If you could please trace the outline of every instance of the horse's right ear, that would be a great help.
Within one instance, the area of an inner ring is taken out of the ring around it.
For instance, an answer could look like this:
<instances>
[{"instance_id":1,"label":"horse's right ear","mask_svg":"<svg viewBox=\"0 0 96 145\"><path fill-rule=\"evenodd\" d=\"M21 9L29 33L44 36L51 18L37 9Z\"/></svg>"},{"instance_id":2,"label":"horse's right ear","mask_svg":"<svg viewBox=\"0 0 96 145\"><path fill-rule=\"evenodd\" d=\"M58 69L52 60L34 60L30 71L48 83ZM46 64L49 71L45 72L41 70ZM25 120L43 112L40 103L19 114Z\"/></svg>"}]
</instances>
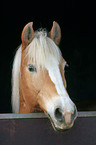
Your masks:
<instances>
[{"instance_id":1,"label":"horse's right ear","mask_svg":"<svg viewBox=\"0 0 96 145\"><path fill-rule=\"evenodd\" d=\"M33 22L31 22L27 24L24 28L21 35L22 45L22 49L25 49L28 45L28 43L29 45L34 37L34 31L32 25L33 27Z\"/></svg>"}]
</instances>

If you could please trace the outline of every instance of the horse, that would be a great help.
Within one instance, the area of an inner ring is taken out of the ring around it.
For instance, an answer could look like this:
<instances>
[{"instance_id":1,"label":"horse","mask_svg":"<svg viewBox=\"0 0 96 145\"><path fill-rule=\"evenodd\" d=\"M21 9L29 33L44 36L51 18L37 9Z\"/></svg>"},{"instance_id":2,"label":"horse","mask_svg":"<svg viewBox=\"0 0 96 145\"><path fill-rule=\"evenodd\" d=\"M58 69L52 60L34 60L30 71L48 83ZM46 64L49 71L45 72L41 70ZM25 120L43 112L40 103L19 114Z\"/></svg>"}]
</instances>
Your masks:
<instances>
[{"instance_id":1,"label":"horse","mask_svg":"<svg viewBox=\"0 0 96 145\"><path fill-rule=\"evenodd\" d=\"M64 130L68 129L72 127L77 116L77 110L76 106L70 98L67 91L67 87L65 78L64 69L66 65L66 61L64 59L60 50L59 45L61 38L61 31L60 27L58 23L54 21L53 24L51 31L48 34L47 30L43 29L38 29L38 30L34 32L33 27L33 22L29 22L23 29L21 36L21 39L22 43L19 47L16 53L13 64L12 75L12 111L15 113L24 113L41 112L41 110L48 116L55 130Z\"/></svg>"}]
</instances>

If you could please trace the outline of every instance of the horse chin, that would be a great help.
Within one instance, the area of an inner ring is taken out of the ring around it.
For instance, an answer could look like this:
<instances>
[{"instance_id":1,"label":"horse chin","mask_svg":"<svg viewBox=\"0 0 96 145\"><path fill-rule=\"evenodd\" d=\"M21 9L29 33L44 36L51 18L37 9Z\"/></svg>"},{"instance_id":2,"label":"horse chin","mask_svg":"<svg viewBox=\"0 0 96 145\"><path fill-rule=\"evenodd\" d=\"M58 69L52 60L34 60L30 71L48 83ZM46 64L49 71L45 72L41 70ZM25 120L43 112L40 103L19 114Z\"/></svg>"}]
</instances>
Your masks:
<instances>
[{"instance_id":1,"label":"horse chin","mask_svg":"<svg viewBox=\"0 0 96 145\"><path fill-rule=\"evenodd\" d=\"M67 126L63 123L60 127L59 124L56 124L56 126L54 126L55 130L58 131L66 131L72 127L74 123L73 123L69 126Z\"/></svg>"},{"instance_id":2,"label":"horse chin","mask_svg":"<svg viewBox=\"0 0 96 145\"><path fill-rule=\"evenodd\" d=\"M48 116L50 120L54 130L57 131L65 131L69 129L73 126L74 122L74 120L70 125L66 125L64 122L60 122L56 121L53 119L52 118L49 113Z\"/></svg>"}]
</instances>

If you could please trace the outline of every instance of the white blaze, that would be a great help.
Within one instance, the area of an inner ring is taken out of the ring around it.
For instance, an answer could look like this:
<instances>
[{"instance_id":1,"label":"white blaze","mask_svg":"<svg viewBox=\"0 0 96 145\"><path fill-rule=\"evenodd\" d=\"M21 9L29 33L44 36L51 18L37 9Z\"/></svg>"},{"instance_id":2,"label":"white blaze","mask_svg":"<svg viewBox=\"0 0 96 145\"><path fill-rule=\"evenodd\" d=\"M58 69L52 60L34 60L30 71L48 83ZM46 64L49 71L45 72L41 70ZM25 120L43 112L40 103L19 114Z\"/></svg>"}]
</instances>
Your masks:
<instances>
[{"instance_id":1,"label":"white blaze","mask_svg":"<svg viewBox=\"0 0 96 145\"><path fill-rule=\"evenodd\" d=\"M54 67L50 66L52 67L48 68L49 75L52 81L55 85L56 89L58 93L58 95L63 96L61 95L67 96L67 94L64 87L62 79L59 68L58 66L52 66Z\"/></svg>"},{"instance_id":2,"label":"white blaze","mask_svg":"<svg viewBox=\"0 0 96 145\"><path fill-rule=\"evenodd\" d=\"M56 107L60 107L65 113L68 112L74 111L74 104L69 97L64 86L62 78L60 71L59 66L58 64L52 62L51 65L47 65L47 69L50 77L55 86L59 97L56 97L54 96L51 101L50 100L48 104L46 104L50 107L46 108L51 111L54 109L56 109ZM54 104L54 107L51 105ZM50 110L51 108L52 110Z\"/></svg>"}]
</instances>

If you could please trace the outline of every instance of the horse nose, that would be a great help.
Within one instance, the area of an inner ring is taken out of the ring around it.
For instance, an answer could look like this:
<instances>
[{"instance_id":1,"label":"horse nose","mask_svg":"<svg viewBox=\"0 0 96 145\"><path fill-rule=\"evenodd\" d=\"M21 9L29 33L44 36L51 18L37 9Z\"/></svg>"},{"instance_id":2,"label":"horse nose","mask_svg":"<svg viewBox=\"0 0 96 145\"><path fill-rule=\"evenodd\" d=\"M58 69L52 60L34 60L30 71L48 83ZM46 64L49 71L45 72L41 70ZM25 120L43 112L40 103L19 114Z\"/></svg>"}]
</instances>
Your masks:
<instances>
[{"instance_id":1,"label":"horse nose","mask_svg":"<svg viewBox=\"0 0 96 145\"><path fill-rule=\"evenodd\" d=\"M62 110L60 108L56 108L55 113L55 119L58 121L63 123L68 126L69 125L71 125L73 123L77 116L77 111L75 107L73 108L75 108L74 111L75 112L67 112L69 113L65 112L67 113L62 113Z\"/></svg>"}]
</instances>

